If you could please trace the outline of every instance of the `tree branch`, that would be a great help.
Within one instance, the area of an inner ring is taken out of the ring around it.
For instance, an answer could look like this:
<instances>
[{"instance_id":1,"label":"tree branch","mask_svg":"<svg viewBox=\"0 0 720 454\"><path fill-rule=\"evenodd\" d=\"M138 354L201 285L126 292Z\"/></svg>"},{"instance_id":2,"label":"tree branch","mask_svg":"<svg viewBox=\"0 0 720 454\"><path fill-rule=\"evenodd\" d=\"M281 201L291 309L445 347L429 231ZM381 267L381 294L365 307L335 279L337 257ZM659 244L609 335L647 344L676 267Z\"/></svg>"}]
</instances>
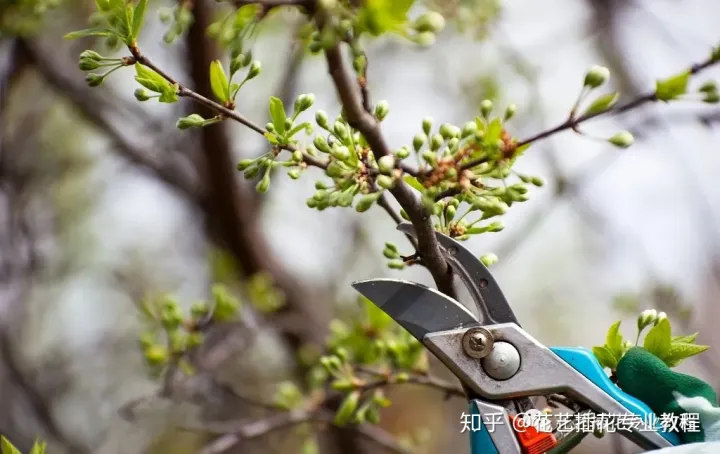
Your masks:
<instances>
[{"instance_id":1,"label":"tree branch","mask_svg":"<svg viewBox=\"0 0 720 454\"><path fill-rule=\"evenodd\" d=\"M546 130L540 132L518 142L518 147L536 142L567 130L577 128L580 124L597 117L607 115L618 115L633 110L646 104L658 101L655 91L653 90L637 97L629 102L614 108L590 114L568 119L562 123ZM712 66L720 62L709 57L700 63L693 64L688 70L691 75L695 75ZM482 162L478 160L467 163L463 168L472 168Z\"/></svg>"},{"instance_id":2,"label":"tree branch","mask_svg":"<svg viewBox=\"0 0 720 454\"><path fill-rule=\"evenodd\" d=\"M373 115L366 111L357 85L345 66L340 44L336 44L326 51L326 59L329 73L334 82L336 89L346 113L349 124L361 133L377 158L391 154L391 150L383 137L380 125ZM418 245L417 249L423 263L431 273L439 290L453 298L456 294L451 271L441 252L431 220L430 215L421 202L413 193L411 188L403 181L399 180L395 186L389 190L408 215L415 228L418 240Z\"/></svg>"}]
</instances>

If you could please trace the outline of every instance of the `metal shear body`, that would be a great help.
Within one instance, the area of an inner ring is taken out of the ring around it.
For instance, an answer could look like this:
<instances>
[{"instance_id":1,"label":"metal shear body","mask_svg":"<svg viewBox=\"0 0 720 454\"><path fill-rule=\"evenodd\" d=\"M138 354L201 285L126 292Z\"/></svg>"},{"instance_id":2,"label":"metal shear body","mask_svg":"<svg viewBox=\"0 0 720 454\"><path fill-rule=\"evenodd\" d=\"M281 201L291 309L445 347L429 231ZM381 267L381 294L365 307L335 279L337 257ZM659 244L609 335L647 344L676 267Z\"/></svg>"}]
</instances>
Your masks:
<instances>
[{"instance_id":1,"label":"metal shear body","mask_svg":"<svg viewBox=\"0 0 720 454\"><path fill-rule=\"evenodd\" d=\"M534 454L566 452L578 444L591 430L584 433L575 426L574 430L561 433L529 426L527 420L518 419L535 407L529 398L557 394L564 394L577 414L610 416L627 420L624 429L616 431L646 450L681 445L678 435L658 427L652 411L647 405L625 393L611 381L591 352L586 348L563 347L548 348L522 329L500 288L487 268L463 245L442 233L436 232L442 250L449 264L468 289L477 308L477 317L459 302L433 289L417 283L395 279L374 279L352 283L353 287L380 308L416 338L459 378L467 392L473 418L480 423L470 433L472 454ZM397 228L407 234L414 235L412 224L404 223ZM488 418L493 415L491 431Z\"/></svg>"}]
</instances>

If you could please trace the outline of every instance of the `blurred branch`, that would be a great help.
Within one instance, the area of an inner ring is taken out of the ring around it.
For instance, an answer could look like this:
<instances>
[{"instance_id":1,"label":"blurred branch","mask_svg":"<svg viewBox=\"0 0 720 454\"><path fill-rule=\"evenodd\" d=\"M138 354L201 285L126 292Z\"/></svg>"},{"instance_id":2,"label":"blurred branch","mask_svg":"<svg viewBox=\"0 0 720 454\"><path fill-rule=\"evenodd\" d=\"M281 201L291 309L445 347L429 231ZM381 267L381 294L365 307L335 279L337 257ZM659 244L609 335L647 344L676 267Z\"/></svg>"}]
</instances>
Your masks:
<instances>
[{"instance_id":1,"label":"blurred branch","mask_svg":"<svg viewBox=\"0 0 720 454\"><path fill-rule=\"evenodd\" d=\"M117 126L106 118L104 111L109 108L106 102L88 89L82 84L75 82L76 78L68 76L50 57L42 54L36 45L31 42L22 40L19 44L22 53L50 86L54 87L58 93L68 98L88 122L101 131L112 140L118 152L131 162L150 171L159 179L197 203L202 195L194 188L175 170L166 166L151 158L146 151L135 146L126 139Z\"/></svg>"},{"instance_id":2,"label":"blurred branch","mask_svg":"<svg viewBox=\"0 0 720 454\"><path fill-rule=\"evenodd\" d=\"M317 424L333 424L334 414L325 410L305 410L301 409L275 414L262 419L242 422L232 432L222 436L207 445L199 454L216 454L223 453L239 443L266 435L279 430L291 428L298 425L310 423ZM387 452L403 454L410 454L410 451L396 442L393 436L382 429L374 426L358 426L349 427L348 429L370 440Z\"/></svg>"}]
</instances>

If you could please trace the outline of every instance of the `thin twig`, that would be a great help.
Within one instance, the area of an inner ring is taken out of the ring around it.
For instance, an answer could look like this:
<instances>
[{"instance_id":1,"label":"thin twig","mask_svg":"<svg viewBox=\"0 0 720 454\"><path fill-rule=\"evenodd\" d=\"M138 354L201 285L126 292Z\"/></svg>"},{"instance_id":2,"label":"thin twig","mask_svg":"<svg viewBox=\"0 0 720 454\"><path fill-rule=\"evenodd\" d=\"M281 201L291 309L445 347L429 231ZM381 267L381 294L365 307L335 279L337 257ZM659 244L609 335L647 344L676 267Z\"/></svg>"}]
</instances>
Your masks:
<instances>
[{"instance_id":1,"label":"thin twig","mask_svg":"<svg viewBox=\"0 0 720 454\"><path fill-rule=\"evenodd\" d=\"M556 126L538 133L525 139L521 140L517 143L518 147L536 142L549 137L563 131L576 128L581 124L591 119L605 115L618 115L632 110L649 103L658 101L655 90L639 96L623 105L607 110L580 116L575 118L571 118ZM687 70L691 75L695 75L712 66L718 63L720 60L715 60L711 57L708 58L702 62L694 64ZM481 163L478 161L472 161L463 166L463 168L471 168Z\"/></svg>"}]
</instances>

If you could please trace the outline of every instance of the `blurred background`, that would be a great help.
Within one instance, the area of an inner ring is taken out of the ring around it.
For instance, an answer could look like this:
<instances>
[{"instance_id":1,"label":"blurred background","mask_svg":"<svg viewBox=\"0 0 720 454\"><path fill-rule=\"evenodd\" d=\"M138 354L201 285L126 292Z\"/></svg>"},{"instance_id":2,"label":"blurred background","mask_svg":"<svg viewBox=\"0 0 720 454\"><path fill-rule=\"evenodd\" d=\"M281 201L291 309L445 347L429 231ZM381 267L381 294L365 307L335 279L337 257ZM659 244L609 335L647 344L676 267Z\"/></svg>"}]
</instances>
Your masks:
<instances>
[{"instance_id":1,"label":"blurred background","mask_svg":"<svg viewBox=\"0 0 720 454\"><path fill-rule=\"evenodd\" d=\"M133 70L119 70L99 88L89 88L76 64L80 51L90 48L105 52L101 40L64 41L63 34L85 27L93 5L79 0L2 0L0 14L0 432L26 451L37 436L49 441L48 453L197 453L215 436L211 430L185 430L192 420L256 417L257 408L226 393L224 385L261 399L271 397L276 383L292 377L295 347L324 341L331 318L352 316L358 302L349 282L370 277L393 276L433 284L425 269L388 270L381 252L386 240L411 249L385 212L376 208L362 215L346 209L310 210L304 201L313 194L313 168L297 182L278 173L268 194L259 195L234 167L238 160L267 152L264 138L234 122L189 132L175 129L176 118L199 110L185 99L174 105L135 101ZM586 124L585 131L605 138L624 128L633 132L637 143L626 151L567 131L537 143L517 162L518 171L544 177L548 183L504 217L505 231L472 239L468 246L479 254L494 252L500 259L492 268L526 329L547 345L602 345L609 324L622 318L626 336L634 336L635 314L647 307L667 311L679 335L700 331L698 342L712 349L680 367L720 387L720 304L720 199L717 107L690 101L667 105L652 105ZM718 45L718 1L634 0L440 0L428 2L450 22L433 48L421 49L400 40L384 39L368 44L369 86L374 100L388 100L391 112L382 127L392 148L409 144L425 116L459 125L475 116L483 99L519 105L510 133L522 139L564 121L580 89L586 69L595 63L611 68L610 86L628 99L654 89L654 81L705 59L711 46ZM148 377L137 342L142 326L136 303L149 295L174 294L183 307L208 296L213 282L225 282L246 299L248 278L266 273L286 295L285 307L269 315L260 313L219 334L220 353L206 358L205 369L168 399L152 398L163 385ZM299 15L283 11L267 19L252 50L264 73L239 94L238 111L261 125L268 121L267 100L271 94L291 103L299 93L315 93L316 107L336 116L340 108L323 58L306 54L297 42ZM464 400L405 384L388 391L394 405L383 411L381 429L398 436L425 434L419 453L467 452L467 434L460 433ZM178 79L208 96L207 67L221 53L204 32L225 7L210 1L194 1L195 22L171 47L162 42L168 27L158 20L158 9L174 5L153 0L140 43L144 53ZM396 452L343 432L330 430L322 450L335 453ZM238 444L226 452L301 452L286 434ZM588 440L574 452L640 452L617 437ZM131 418L119 411L137 401L143 402ZM691 83L717 78L719 71L710 69ZM452 379L438 365L437 374Z\"/></svg>"}]
</instances>

